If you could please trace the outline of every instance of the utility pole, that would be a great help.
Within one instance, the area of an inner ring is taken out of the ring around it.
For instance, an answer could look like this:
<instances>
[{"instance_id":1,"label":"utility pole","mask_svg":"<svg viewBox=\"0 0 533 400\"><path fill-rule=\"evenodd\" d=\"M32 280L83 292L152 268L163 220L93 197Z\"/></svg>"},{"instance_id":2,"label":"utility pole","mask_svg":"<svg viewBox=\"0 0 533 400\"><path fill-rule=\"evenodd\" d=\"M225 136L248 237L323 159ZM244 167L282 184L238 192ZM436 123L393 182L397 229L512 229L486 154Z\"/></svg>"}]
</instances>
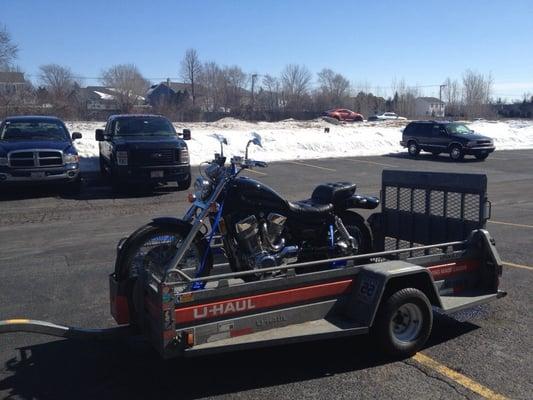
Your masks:
<instances>
[{"instance_id":1,"label":"utility pole","mask_svg":"<svg viewBox=\"0 0 533 400\"><path fill-rule=\"evenodd\" d=\"M442 107L442 89L446 87L448 85L444 84L440 84L442 85L439 85L439 99L440 103L439 106ZM443 116L444 118L444 115Z\"/></svg>"},{"instance_id":2,"label":"utility pole","mask_svg":"<svg viewBox=\"0 0 533 400\"><path fill-rule=\"evenodd\" d=\"M256 79L258 75L256 74L252 74L251 79L252 77L251 92L251 109L253 113L254 107L254 89L255 79Z\"/></svg>"}]
</instances>

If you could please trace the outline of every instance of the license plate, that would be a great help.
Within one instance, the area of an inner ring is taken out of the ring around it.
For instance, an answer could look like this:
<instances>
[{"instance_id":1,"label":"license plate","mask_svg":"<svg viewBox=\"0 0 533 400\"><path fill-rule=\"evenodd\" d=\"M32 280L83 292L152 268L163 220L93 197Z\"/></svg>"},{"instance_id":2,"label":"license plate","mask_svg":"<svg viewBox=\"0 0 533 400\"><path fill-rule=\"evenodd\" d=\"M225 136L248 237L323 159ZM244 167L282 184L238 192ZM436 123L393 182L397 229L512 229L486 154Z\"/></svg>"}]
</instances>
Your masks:
<instances>
[{"instance_id":1,"label":"license plate","mask_svg":"<svg viewBox=\"0 0 533 400\"><path fill-rule=\"evenodd\" d=\"M44 178L46 176L45 172L31 172L30 176L35 179Z\"/></svg>"},{"instance_id":2,"label":"license plate","mask_svg":"<svg viewBox=\"0 0 533 400\"><path fill-rule=\"evenodd\" d=\"M150 177L153 178L162 178L164 175L164 171L151 171L150 173Z\"/></svg>"}]
</instances>

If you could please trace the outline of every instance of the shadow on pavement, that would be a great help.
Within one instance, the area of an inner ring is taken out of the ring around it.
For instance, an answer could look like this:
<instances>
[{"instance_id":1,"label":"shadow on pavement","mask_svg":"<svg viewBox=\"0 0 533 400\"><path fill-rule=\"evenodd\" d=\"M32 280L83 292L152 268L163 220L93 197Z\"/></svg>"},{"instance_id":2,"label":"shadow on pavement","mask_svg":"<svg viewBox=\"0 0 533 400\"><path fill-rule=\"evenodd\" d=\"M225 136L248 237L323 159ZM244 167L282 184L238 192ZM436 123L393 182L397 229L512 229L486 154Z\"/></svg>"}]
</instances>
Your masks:
<instances>
[{"instance_id":1,"label":"shadow on pavement","mask_svg":"<svg viewBox=\"0 0 533 400\"><path fill-rule=\"evenodd\" d=\"M4 377L0 382L0 393L6 396L27 399L106 399L165 398L194 399L206 396L232 393L314 379L336 374L366 369L394 362L378 354L368 335L354 338L327 340L209 356L163 361L141 338L131 338L121 341L105 342L62 340L18 349L18 355L7 362L4 368ZM445 316L436 315L433 334L428 345L433 346L475 330L477 326L467 322L460 322Z\"/></svg>"},{"instance_id":2,"label":"shadow on pavement","mask_svg":"<svg viewBox=\"0 0 533 400\"><path fill-rule=\"evenodd\" d=\"M399 159L405 159L413 161L429 161L445 163L459 163L457 164L466 163L479 163L484 161L478 160L472 156L465 156L464 160L455 161L450 158L448 154L443 154L436 156L429 153L421 153L416 157L412 157L406 152L402 152L400 153L393 153L385 154L384 157L387 157ZM490 160L490 154L489 157Z\"/></svg>"}]
</instances>

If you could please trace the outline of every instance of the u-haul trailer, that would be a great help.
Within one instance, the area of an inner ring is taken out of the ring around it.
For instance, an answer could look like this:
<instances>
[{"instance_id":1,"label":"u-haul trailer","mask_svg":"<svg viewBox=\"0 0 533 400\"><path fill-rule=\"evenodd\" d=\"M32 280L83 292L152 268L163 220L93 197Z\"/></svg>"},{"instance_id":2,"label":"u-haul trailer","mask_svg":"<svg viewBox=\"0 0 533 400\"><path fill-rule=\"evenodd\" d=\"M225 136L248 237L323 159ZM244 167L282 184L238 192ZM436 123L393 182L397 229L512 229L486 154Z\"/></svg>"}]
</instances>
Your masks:
<instances>
[{"instance_id":1,"label":"u-haul trailer","mask_svg":"<svg viewBox=\"0 0 533 400\"><path fill-rule=\"evenodd\" d=\"M117 282L113 273L110 277L111 313L121 326L106 330L83 330L55 325L46 322L17 320L0 322L0 332L21 330L38 332L68 337L84 337L140 333L151 343L164 358L194 355L360 334L373 333L380 341L382 349L395 356L407 356L417 351L424 345L432 329L432 308L449 313L495 300L507 294L498 289L502 266L494 241L484 227L490 213L490 205L486 196L486 179L485 175L425 173L402 171L383 171L382 211L369 219L376 245L373 253L293 264L252 271L220 274L199 278L184 274L179 282L165 282L148 271L141 271L132 292L124 282ZM246 275L263 275L273 273L268 279L246 282L240 278ZM208 283L203 290L189 290L199 281Z\"/></svg>"}]
</instances>

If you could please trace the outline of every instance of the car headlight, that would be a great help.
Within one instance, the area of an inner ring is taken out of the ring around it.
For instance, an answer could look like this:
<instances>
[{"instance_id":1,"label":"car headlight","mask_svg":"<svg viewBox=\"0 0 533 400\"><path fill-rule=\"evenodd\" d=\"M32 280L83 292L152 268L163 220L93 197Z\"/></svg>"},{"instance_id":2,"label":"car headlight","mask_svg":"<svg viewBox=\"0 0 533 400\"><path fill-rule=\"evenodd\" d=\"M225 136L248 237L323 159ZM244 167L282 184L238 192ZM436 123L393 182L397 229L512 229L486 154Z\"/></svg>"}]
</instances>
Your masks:
<instances>
[{"instance_id":1,"label":"car headlight","mask_svg":"<svg viewBox=\"0 0 533 400\"><path fill-rule=\"evenodd\" d=\"M8 161L7 157L0 157L0 166L6 166L8 165Z\"/></svg>"},{"instance_id":2,"label":"car headlight","mask_svg":"<svg viewBox=\"0 0 533 400\"><path fill-rule=\"evenodd\" d=\"M116 153L117 165L125 166L128 165L128 152L126 151L117 151Z\"/></svg>"},{"instance_id":3,"label":"car headlight","mask_svg":"<svg viewBox=\"0 0 533 400\"><path fill-rule=\"evenodd\" d=\"M203 200L205 200L208 198L212 191L213 186L211 182L208 180L201 177L198 177L195 182L194 185L195 194L196 198Z\"/></svg>"},{"instance_id":4,"label":"car headlight","mask_svg":"<svg viewBox=\"0 0 533 400\"><path fill-rule=\"evenodd\" d=\"M79 163L79 156L76 154L64 154L64 162L67 164Z\"/></svg>"}]
</instances>

